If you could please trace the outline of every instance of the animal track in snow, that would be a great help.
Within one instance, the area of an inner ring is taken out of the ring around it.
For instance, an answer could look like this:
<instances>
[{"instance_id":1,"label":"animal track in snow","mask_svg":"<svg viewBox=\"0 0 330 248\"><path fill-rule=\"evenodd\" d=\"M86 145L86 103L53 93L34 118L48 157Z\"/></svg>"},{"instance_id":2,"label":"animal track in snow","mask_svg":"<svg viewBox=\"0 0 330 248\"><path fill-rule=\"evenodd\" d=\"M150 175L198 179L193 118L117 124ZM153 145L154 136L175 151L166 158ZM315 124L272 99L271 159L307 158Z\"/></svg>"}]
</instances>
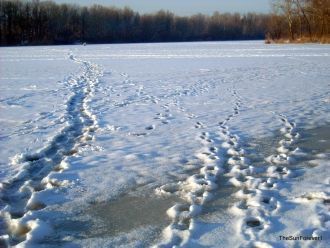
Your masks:
<instances>
[{"instance_id":1,"label":"animal track in snow","mask_svg":"<svg viewBox=\"0 0 330 248\"><path fill-rule=\"evenodd\" d=\"M155 121L156 120L160 120L162 124L169 124L171 120L172 118L173 120L172 114L168 112L164 112L166 113L157 113L155 118L154 116Z\"/></svg>"},{"instance_id":2,"label":"animal track in snow","mask_svg":"<svg viewBox=\"0 0 330 248\"><path fill-rule=\"evenodd\" d=\"M204 128L204 126L202 122L197 121L195 125L195 128Z\"/></svg>"},{"instance_id":3,"label":"animal track in snow","mask_svg":"<svg viewBox=\"0 0 330 248\"><path fill-rule=\"evenodd\" d=\"M160 194L177 194L187 203L183 204L177 204L170 208L167 213L172 222L168 227L163 230L164 242L158 245L158 247L169 247L182 246L188 243L192 231L195 229L195 217L201 213L204 204L213 199L213 191L218 187L217 180L218 176L224 172L224 161L220 157L219 146L218 141L208 132L204 131L199 133L198 137L203 147L194 155L198 159L197 163L201 165L199 172L188 177L185 181L174 184L164 185L155 190ZM222 134L225 134L229 136L228 145L233 144L233 148L237 142L237 137L230 135L228 128L223 124L238 114L238 105L235 105L235 108L232 115L231 113L222 124ZM194 126L196 129L205 128L204 124L201 122L196 122ZM239 154L245 153L241 148Z\"/></svg>"},{"instance_id":4,"label":"animal track in snow","mask_svg":"<svg viewBox=\"0 0 330 248\"><path fill-rule=\"evenodd\" d=\"M145 129L151 131L149 130L154 130L155 129L155 125L150 125L145 128Z\"/></svg>"},{"instance_id":5,"label":"animal track in snow","mask_svg":"<svg viewBox=\"0 0 330 248\"><path fill-rule=\"evenodd\" d=\"M231 182L236 186L242 188L235 195L242 200L234 205L230 211L243 216L240 223L241 229L239 232L243 235L245 239L250 240L252 243L259 242L269 245L267 242L261 240L264 233L272 229L272 224L277 219L276 215L284 201L279 192L282 184L286 182L287 178L294 176L294 173L288 168L286 166L294 161L294 157L299 155L301 152L299 148L295 148L294 145L299 135L296 130L295 123L289 122L287 118L282 115L281 114L280 119L284 126L281 130L283 134L283 138L279 142L279 146L276 150L276 154L270 156L265 160L271 165L267 168L258 168L259 171L250 166L251 170L247 174L242 170L237 170L241 179L238 179L237 175Z\"/></svg>"},{"instance_id":6,"label":"animal track in snow","mask_svg":"<svg viewBox=\"0 0 330 248\"><path fill-rule=\"evenodd\" d=\"M172 222L168 227L164 229L163 234L165 239L164 243L157 245L160 247L170 247L178 245L184 245L189 239L191 232L194 228L195 217L199 215L202 210L202 206L208 201L212 199L212 191L218 187L216 183L217 177L221 172L221 163L217 153L218 149L214 146L210 145L215 142L209 137L209 133L203 131L200 135L202 143L205 146L195 155L199 162L202 166L197 174L192 175L182 182L162 186L156 190L157 193L164 194L177 194L187 203L181 204L176 204L167 211L167 214Z\"/></svg>"}]
</instances>

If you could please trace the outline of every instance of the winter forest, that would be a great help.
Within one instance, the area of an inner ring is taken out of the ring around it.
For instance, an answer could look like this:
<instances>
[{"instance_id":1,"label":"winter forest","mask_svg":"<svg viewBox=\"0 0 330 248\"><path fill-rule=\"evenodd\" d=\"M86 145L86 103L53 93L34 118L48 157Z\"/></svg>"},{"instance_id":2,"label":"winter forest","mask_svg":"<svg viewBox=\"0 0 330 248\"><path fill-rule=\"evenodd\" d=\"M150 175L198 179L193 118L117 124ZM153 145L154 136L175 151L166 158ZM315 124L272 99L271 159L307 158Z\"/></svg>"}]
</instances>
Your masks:
<instances>
[{"instance_id":1,"label":"winter forest","mask_svg":"<svg viewBox=\"0 0 330 248\"><path fill-rule=\"evenodd\" d=\"M169 11L163 10L149 14L141 14L127 7L123 9L98 5L88 6L90 7L68 4L57 4L51 1L42 1L0 0L0 45L6 45L74 44L86 42L91 43L126 43L149 42L192 41L250 40L262 39L266 37L268 42L286 39L292 40L326 41L329 37L330 4L328 0L278 0L272 2L273 12L268 14L248 13L243 14L237 13L223 13L215 12L211 15L196 14L191 16L177 16Z\"/></svg>"}]
</instances>

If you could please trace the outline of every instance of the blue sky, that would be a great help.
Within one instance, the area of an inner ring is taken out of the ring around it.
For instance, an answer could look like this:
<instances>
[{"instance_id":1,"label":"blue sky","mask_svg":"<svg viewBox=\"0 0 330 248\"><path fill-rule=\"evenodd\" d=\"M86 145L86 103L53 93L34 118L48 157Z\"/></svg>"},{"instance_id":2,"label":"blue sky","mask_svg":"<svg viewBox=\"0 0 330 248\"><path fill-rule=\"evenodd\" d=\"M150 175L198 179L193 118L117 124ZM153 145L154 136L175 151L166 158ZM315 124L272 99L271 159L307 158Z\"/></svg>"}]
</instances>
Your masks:
<instances>
[{"instance_id":1,"label":"blue sky","mask_svg":"<svg viewBox=\"0 0 330 248\"><path fill-rule=\"evenodd\" d=\"M141 13L147 13L156 11L160 9L170 10L176 14L181 15L189 15L197 13L211 14L215 11L224 12L238 12L242 13L251 12L265 13L269 12L270 8L270 0L95 0L91 1L85 0L54 0L55 2L62 3L76 3L82 5L91 5L95 3L105 5L110 5L120 7L128 6L137 11Z\"/></svg>"}]
</instances>

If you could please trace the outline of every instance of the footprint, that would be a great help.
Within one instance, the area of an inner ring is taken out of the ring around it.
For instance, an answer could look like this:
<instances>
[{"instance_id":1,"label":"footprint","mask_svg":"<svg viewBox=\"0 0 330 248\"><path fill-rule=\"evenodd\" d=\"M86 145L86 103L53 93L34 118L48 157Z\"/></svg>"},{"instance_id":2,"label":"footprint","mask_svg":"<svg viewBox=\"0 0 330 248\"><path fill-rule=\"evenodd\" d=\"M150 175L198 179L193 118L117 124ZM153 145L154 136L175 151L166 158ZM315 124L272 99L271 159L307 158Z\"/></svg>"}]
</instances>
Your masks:
<instances>
[{"instance_id":1,"label":"footprint","mask_svg":"<svg viewBox=\"0 0 330 248\"><path fill-rule=\"evenodd\" d=\"M148 126L144 129L149 130L154 130L155 129L155 125L151 125L149 126Z\"/></svg>"},{"instance_id":2,"label":"footprint","mask_svg":"<svg viewBox=\"0 0 330 248\"><path fill-rule=\"evenodd\" d=\"M250 228L255 228L260 230L263 229L263 226L261 221L257 218L253 217L250 217L246 219L245 222L246 226Z\"/></svg>"},{"instance_id":3,"label":"footprint","mask_svg":"<svg viewBox=\"0 0 330 248\"><path fill-rule=\"evenodd\" d=\"M199 122L196 122L195 127L196 128L204 128L204 127L203 123Z\"/></svg>"},{"instance_id":4,"label":"footprint","mask_svg":"<svg viewBox=\"0 0 330 248\"><path fill-rule=\"evenodd\" d=\"M146 134L148 133L142 132L140 133L131 133L131 135L139 137L144 136L148 135Z\"/></svg>"},{"instance_id":5,"label":"footprint","mask_svg":"<svg viewBox=\"0 0 330 248\"><path fill-rule=\"evenodd\" d=\"M210 152L211 152L215 154L218 150L216 147L211 147L209 148Z\"/></svg>"},{"instance_id":6,"label":"footprint","mask_svg":"<svg viewBox=\"0 0 330 248\"><path fill-rule=\"evenodd\" d=\"M156 189L156 192L159 194L174 194L180 191L180 185L176 183L170 183L172 184L167 184L160 187Z\"/></svg>"}]
</instances>

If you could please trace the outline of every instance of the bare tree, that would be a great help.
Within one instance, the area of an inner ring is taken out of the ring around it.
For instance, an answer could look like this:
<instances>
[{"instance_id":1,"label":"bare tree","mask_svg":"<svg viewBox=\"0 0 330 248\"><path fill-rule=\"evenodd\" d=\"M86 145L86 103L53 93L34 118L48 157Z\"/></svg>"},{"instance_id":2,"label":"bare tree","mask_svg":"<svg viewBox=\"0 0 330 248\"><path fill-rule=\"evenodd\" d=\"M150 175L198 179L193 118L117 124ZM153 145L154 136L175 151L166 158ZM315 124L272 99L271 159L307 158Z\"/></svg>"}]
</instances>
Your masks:
<instances>
[{"instance_id":1,"label":"bare tree","mask_svg":"<svg viewBox=\"0 0 330 248\"><path fill-rule=\"evenodd\" d=\"M245 15L215 12L212 16L200 14L184 17L176 16L172 13L167 11L159 11L155 13L142 15L128 8L123 9L98 5L86 7L70 4L57 4L51 1L27 0L0 0L0 45L37 44L69 44L81 42L102 43L125 42L146 42L216 40L245 39L264 39L267 21L269 17L261 14L249 13Z\"/></svg>"},{"instance_id":2,"label":"bare tree","mask_svg":"<svg viewBox=\"0 0 330 248\"><path fill-rule=\"evenodd\" d=\"M306 24L309 36L309 39L312 40L312 34L311 27L309 19L306 14L305 7L304 8L305 4L306 3L302 2L304 0L294 0L294 2L298 10L298 13L300 21L300 26L301 24L300 30L301 36L303 32L302 27L302 23L301 19L305 19L304 20L305 24ZM302 18L301 17L302 15Z\"/></svg>"}]
</instances>

